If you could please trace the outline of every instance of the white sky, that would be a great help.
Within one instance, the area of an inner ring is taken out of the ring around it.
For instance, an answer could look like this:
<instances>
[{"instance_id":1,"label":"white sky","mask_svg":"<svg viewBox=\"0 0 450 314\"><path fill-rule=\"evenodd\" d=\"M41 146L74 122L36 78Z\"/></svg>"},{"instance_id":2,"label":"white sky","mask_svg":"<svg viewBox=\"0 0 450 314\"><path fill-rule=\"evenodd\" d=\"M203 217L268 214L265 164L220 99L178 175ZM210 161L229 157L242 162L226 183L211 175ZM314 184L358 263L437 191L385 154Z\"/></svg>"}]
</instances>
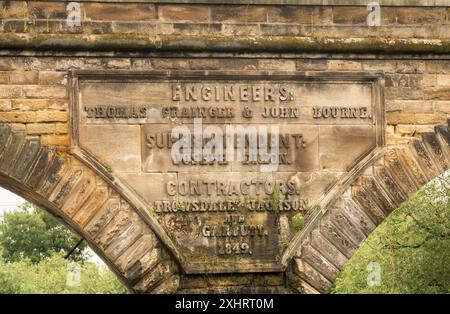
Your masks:
<instances>
[{"instance_id":1,"label":"white sky","mask_svg":"<svg viewBox=\"0 0 450 314\"><path fill-rule=\"evenodd\" d=\"M5 211L13 210L16 209L17 205L19 205L26 201L24 199L9 191L0 187L0 215Z\"/></svg>"}]
</instances>

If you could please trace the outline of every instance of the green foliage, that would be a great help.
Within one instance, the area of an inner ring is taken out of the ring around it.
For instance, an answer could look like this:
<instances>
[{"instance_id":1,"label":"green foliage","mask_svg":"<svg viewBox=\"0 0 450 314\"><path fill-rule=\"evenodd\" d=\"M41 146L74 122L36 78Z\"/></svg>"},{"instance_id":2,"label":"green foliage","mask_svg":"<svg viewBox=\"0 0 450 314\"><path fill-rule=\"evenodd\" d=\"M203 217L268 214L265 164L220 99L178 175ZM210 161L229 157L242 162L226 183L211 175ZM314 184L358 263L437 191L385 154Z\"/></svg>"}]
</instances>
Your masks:
<instances>
[{"instance_id":1,"label":"green foliage","mask_svg":"<svg viewBox=\"0 0 450 314\"><path fill-rule=\"evenodd\" d=\"M450 178L448 174L423 188L397 209L370 235L352 257L336 281L333 289L333 293L450 293ZM367 280L369 273L367 268L370 262L377 262L381 267L381 285L369 285Z\"/></svg>"},{"instance_id":2,"label":"green foliage","mask_svg":"<svg viewBox=\"0 0 450 314\"><path fill-rule=\"evenodd\" d=\"M281 199L281 193L278 187L276 185L271 194L271 205L272 211L276 213L279 211L279 207Z\"/></svg>"},{"instance_id":3,"label":"green foliage","mask_svg":"<svg viewBox=\"0 0 450 314\"><path fill-rule=\"evenodd\" d=\"M294 216L293 215L292 221L293 227L295 231L299 231L303 229L305 223L305 219L303 215L302 214L298 214Z\"/></svg>"},{"instance_id":4,"label":"green foliage","mask_svg":"<svg viewBox=\"0 0 450 314\"><path fill-rule=\"evenodd\" d=\"M52 216L44 211L29 203L25 203L20 206L21 210L12 212L5 213L3 222L0 226L0 245L2 248L2 256L5 261L10 262L19 261L24 258L28 258L32 263L37 263L51 256L55 253L68 253L78 242L79 238ZM85 253L86 244L82 243L71 255L70 258L77 261L84 261L87 257Z\"/></svg>"},{"instance_id":5,"label":"green foliage","mask_svg":"<svg viewBox=\"0 0 450 314\"><path fill-rule=\"evenodd\" d=\"M101 274L95 264L87 262L79 264L80 270L80 280L75 282L70 280L71 261L66 260L59 254L54 254L52 257L45 259L38 263L33 263L29 259L25 259L15 262L5 262L0 260L0 293L5 294L80 294L84 293L89 294L122 294L127 292L126 290L111 271L106 270Z\"/></svg>"}]
</instances>

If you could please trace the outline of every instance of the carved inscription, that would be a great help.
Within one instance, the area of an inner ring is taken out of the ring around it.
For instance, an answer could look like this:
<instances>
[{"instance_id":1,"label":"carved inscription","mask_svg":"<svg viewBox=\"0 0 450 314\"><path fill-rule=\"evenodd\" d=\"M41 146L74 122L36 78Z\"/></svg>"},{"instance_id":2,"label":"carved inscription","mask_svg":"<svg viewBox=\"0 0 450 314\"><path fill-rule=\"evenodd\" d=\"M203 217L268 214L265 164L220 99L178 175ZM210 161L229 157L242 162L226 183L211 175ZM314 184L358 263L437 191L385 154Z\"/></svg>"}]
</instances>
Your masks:
<instances>
[{"instance_id":1,"label":"carved inscription","mask_svg":"<svg viewBox=\"0 0 450 314\"><path fill-rule=\"evenodd\" d=\"M373 83L364 81L308 80L284 78L260 79L256 76L246 77L224 75L212 79L205 73L203 77L166 77L162 74L129 79L109 77L78 79L78 117L80 146L95 158L122 183L139 197L189 262L187 269L191 272L218 272L241 271L255 266L260 270L272 271L277 269L280 257L289 239L295 232L292 221L297 216L304 216L327 192L329 188L352 164L376 145L376 118L373 100Z\"/></svg>"}]
</instances>

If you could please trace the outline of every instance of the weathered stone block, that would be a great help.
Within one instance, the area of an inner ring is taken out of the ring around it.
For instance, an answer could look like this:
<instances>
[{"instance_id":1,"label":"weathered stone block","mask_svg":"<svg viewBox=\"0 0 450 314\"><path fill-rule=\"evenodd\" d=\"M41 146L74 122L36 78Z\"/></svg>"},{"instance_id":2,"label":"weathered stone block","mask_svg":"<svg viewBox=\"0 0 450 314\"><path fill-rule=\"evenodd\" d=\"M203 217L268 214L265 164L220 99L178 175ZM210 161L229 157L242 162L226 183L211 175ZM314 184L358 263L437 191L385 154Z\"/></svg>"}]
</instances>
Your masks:
<instances>
[{"instance_id":1,"label":"weathered stone block","mask_svg":"<svg viewBox=\"0 0 450 314\"><path fill-rule=\"evenodd\" d=\"M436 127L436 131L442 138L446 143L449 147L450 145L450 133L449 128L441 125Z\"/></svg>"},{"instance_id":2,"label":"weathered stone block","mask_svg":"<svg viewBox=\"0 0 450 314\"><path fill-rule=\"evenodd\" d=\"M160 256L159 248L155 248L155 236L149 233L143 235L135 242L129 247L126 250L118 259L116 262L116 264L122 272L128 271L134 267L139 269L140 274L144 273L146 270L142 263L143 260L149 260L144 256L149 254L156 255L150 258L152 264L158 260L155 256ZM135 263L139 263L140 264L135 267ZM133 277L136 278L137 276Z\"/></svg>"},{"instance_id":3,"label":"weathered stone block","mask_svg":"<svg viewBox=\"0 0 450 314\"><path fill-rule=\"evenodd\" d=\"M28 139L25 143L16 162L14 167L11 172L11 176L19 180L23 179L34 161L35 157L39 151L40 147L40 142L38 138Z\"/></svg>"},{"instance_id":4,"label":"weathered stone block","mask_svg":"<svg viewBox=\"0 0 450 314\"><path fill-rule=\"evenodd\" d=\"M437 124L442 123L446 119L444 115L440 114L426 114L404 113L390 112L386 114L386 119L388 124L429 124L427 125L433 124Z\"/></svg>"},{"instance_id":5,"label":"weathered stone block","mask_svg":"<svg viewBox=\"0 0 450 314\"><path fill-rule=\"evenodd\" d=\"M360 61L337 60L328 60L327 65L328 63L328 70L333 71L361 71L362 69L362 65Z\"/></svg>"},{"instance_id":6,"label":"weathered stone block","mask_svg":"<svg viewBox=\"0 0 450 314\"><path fill-rule=\"evenodd\" d=\"M446 60L431 60L426 63L426 72L432 74L440 73L444 74L448 74L450 71L450 61Z\"/></svg>"},{"instance_id":7,"label":"weathered stone block","mask_svg":"<svg viewBox=\"0 0 450 314\"><path fill-rule=\"evenodd\" d=\"M366 60L362 62L363 69L366 71L375 71L379 72L382 71L386 73L391 73L395 72L396 62L391 60Z\"/></svg>"},{"instance_id":8,"label":"weathered stone block","mask_svg":"<svg viewBox=\"0 0 450 314\"><path fill-rule=\"evenodd\" d=\"M48 108L48 101L45 99L13 99L12 101L12 105L13 109L19 110L22 111L26 111L43 110Z\"/></svg>"},{"instance_id":9,"label":"weathered stone block","mask_svg":"<svg viewBox=\"0 0 450 314\"><path fill-rule=\"evenodd\" d=\"M376 179L372 177L364 178L363 184L366 190L371 196L374 201L379 205L379 208L383 210L386 215L396 208L395 202L386 193L381 186L376 180Z\"/></svg>"},{"instance_id":10,"label":"weathered stone block","mask_svg":"<svg viewBox=\"0 0 450 314\"><path fill-rule=\"evenodd\" d=\"M32 16L39 19L66 19L67 15L66 4L64 3L39 2L38 2L28 2L28 13Z\"/></svg>"},{"instance_id":11,"label":"weathered stone block","mask_svg":"<svg viewBox=\"0 0 450 314\"><path fill-rule=\"evenodd\" d=\"M96 242L104 249L106 250L118 236L126 230L132 223L137 221L137 214L130 209L121 209L111 220L104 228L101 232L96 238Z\"/></svg>"},{"instance_id":12,"label":"weathered stone block","mask_svg":"<svg viewBox=\"0 0 450 314\"><path fill-rule=\"evenodd\" d=\"M151 250L147 251L139 260L129 266L125 273L129 277L132 282L144 276L149 272L162 260L162 256L161 249L156 247Z\"/></svg>"},{"instance_id":13,"label":"weathered stone block","mask_svg":"<svg viewBox=\"0 0 450 314\"><path fill-rule=\"evenodd\" d=\"M116 216L120 208L120 199L114 198L110 198L95 215L89 222L86 226L85 230L91 238L94 238L104 227L114 216Z\"/></svg>"},{"instance_id":14,"label":"weathered stone block","mask_svg":"<svg viewBox=\"0 0 450 314\"><path fill-rule=\"evenodd\" d=\"M197 21L209 22L211 19L211 9L209 6L197 5L173 5L170 4L166 5L160 5L158 11L160 19L164 21L184 21L199 22Z\"/></svg>"},{"instance_id":15,"label":"weathered stone block","mask_svg":"<svg viewBox=\"0 0 450 314\"><path fill-rule=\"evenodd\" d=\"M267 16L271 14L267 12L267 7L261 6L255 6L233 5L234 6L226 5L217 5L211 7L211 20L215 22L232 23L262 22L264 22L267 20Z\"/></svg>"},{"instance_id":16,"label":"weathered stone block","mask_svg":"<svg viewBox=\"0 0 450 314\"><path fill-rule=\"evenodd\" d=\"M41 148L36 159L36 161L25 181L25 184L29 186L34 190L36 190L39 183L42 178L45 174L46 169L54 157L54 151L46 148Z\"/></svg>"},{"instance_id":17,"label":"weathered stone block","mask_svg":"<svg viewBox=\"0 0 450 314\"><path fill-rule=\"evenodd\" d=\"M303 294L320 294L320 292L315 289L304 280L300 278L299 277L298 275L294 274L288 273L287 277L288 285L297 292Z\"/></svg>"},{"instance_id":18,"label":"weathered stone block","mask_svg":"<svg viewBox=\"0 0 450 314\"><path fill-rule=\"evenodd\" d=\"M329 212L329 220L332 221L335 226L339 228L341 232L345 234L350 241L357 247L358 247L361 242L366 238L365 234L361 231L355 223L351 221L348 217L343 214L339 208L333 207Z\"/></svg>"},{"instance_id":19,"label":"weathered stone block","mask_svg":"<svg viewBox=\"0 0 450 314\"><path fill-rule=\"evenodd\" d=\"M103 186L98 186L95 190L87 200L85 204L77 211L73 217L73 220L78 223L81 227L85 227L86 225L94 216L106 201L109 195L108 188Z\"/></svg>"},{"instance_id":20,"label":"weathered stone block","mask_svg":"<svg viewBox=\"0 0 450 314\"><path fill-rule=\"evenodd\" d=\"M7 72L0 72L0 84L8 84L9 82L9 73Z\"/></svg>"},{"instance_id":21,"label":"weathered stone block","mask_svg":"<svg viewBox=\"0 0 450 314\"><path fill-rule=\"evenodd\" d=\"M55 124L53 123L30 123L26 125L27 134L32 135L50 134L55 133Z\"/></svg>"},{"instance_id":22,"label":"weathered stone block","mask_svg":"<svg viewBox=\"0 0 450 314\"><path fill-rule=\"evenodd\" d=\"M445 113L448 115L450 112L450 101L435 101L434 103L433 101L434 108L436 112L440 112Z\"/></svg>"},{"instance_id":23,"label":"weathered stone block","mask_svg":"<svg viewBox=\"0 0 450 314\"><path fill-rule=\"evenodd\" d=\"M84 175L84 169L80 168L72 168L60 181L60 182L52 193L49 197L49 200L54 203L58 206L62 206L74 188L82 179Z\"/></svg>"},{"instance_id":24,"label":"weathered stone block","mask_svg":"<svg viewBox=\"0 0 450 314\"><path fill-rule=\"evenodd\" d=\"M178 275L173 275L167 279L162 283L151 291L152 294L165 294L174 293L178 291L180 280Z\"/></svg>"},{"instance_id":25,"label":"weathered stone block","mask_svg":"<svg viewBox=\"0 0 450 314\"><path fill-rule=\"evenodd\" d=\"M135 243L142 235L143 231L147 226L140 222L137 221L132 224L119 235L113 241L105 252L114 262L117 258L123 254L125 250Z\"/></svg>"},{"instance_id":26,"label":"weathered stone block","mask_svg":"<svg viewBox=\"0 0 450 314\"><path fill-rule=\"evenodd\" d=\"M223 24L222 30L223 34L231 36L248 36L251 34L260 34L260 29L259 24Z\"/></svg>"},{"instance_id":27,"label":"weathered stone block","mask_svg":"<svg viewBox=\"0 0 450 314\"><path fill-rule=\"evenodd\" d=\"M416 74L405 74L394 73L390 74L385 75L385 86L388 87L392 87L413 88L417 88L421 86L421 76Z\"/></svg>"},{"instance_id":28,"label":"weathered stone block","mask_svg":"<svg viewBox=\"0 0 450 314\"><path fill-rule=\"evenodd\" d=\"M397 10L398 22L400 24L439 24L443 23L446 19L446 12L445 8L436 7L422 8L415 7L413 8L403 7Z\"/></svg>"},{"instance_id":29,"label":"weathered stone block","mask_svg":"<svg viewBox=\"0 0 450 314\"><path fill-rule=\"evenodd\" d=\"M343 254L349 259L352 254L356 249L358 247L350 241L342 232L339 228L334 225L329 219L322 219L320 226L320 233L330 242Z\"/></svg>"},{"instance_id":30,"label":"weathered stone block","mask_svg":"<svg viewBox=\"0 0 450 314\"><path fill-rule=\"evenodd\" d=\"M14 164L19 153L25 141L26 135L24 132L15 132L11 134L11 138L0 159L0 170L4 172L8 172L13 164Z\"/></svg>"},{"instance_id":31,"label":"weathered stone block","mask_svg":"<svg viewBox=\"0 0 450 314\"><path fill-rule=\"evenodd\" d=\"M391 200L393 200L397 206L397 207L407 198L406 193L397 183L388 170L384 167L375 167L375 176L378 181L384 188L385 193L389 195Z\"/></svg>"},{"instance_id":32,"label":"weathered stone block","mask_svg":"<svg viewBox=\"0 0 450 314\"><path fill-rule=\"evenodd\" d=\"M333 17L332 8L324 6L319 7L315 6L281 6L279 7L269 7L267 15L268 22L273 23L283 23L304 24L325 25L329 25L333 23Z\"/></svg>"},{"instance_id":33,"label":"weathered stone block","mask_svg":"<svg viewBox=\"0 0 450 314\"><path fill-rule=\"evenodd\" d=\"M337 6L333 8L333 22L336 24L350 24L354 25L355 24L366 25L367 17L369 13L366 7L360 6L362 7L341 7Z\"/></svg>"},{"instance_id":34,"label":"weathered stone block","mask_svg":"<svg viewBox=\"0 0 450 314\"><path fill-rule=\"evenodd\" d=\"M443 100L447 101L450 100L450 87L446 86L441 87L432 88L425 90L424 96L426 100Z\"/></svg>"},{"instance_id":35,"label":"weathered stone block","mask_svg":"<svg viewBox=\"0 0 450 314\"><path fill-rule=\"evenodd\" d=\"M408 196L412 195L417 189L413 181L409 176L405 168L406 167L397 156L394 150L390 149L385 156L385 161L386 165L390 172L396 179L397 184L401 186L403 190L406 194Z\"/></svg>"},{"instance_id":36,"label":"weathered stone block","mask_svg":"<svg viewBox=\"0 0 450 314\"><path fill-rule=\"evenodd\" d=\"M221 35L222 28L222 24L215 24L217 23L212 24L208 23L209 24L189 23L173 23L173 30L175 33L179 33L183 35L196 36L196 35L205 36L210 36Z\"/></svg>"},{"instance_id":37,"label":"weathered stone block","mask_svg":"<svg viewBox=\"0 0 450 314\"><path fill-rule=\"evenodd\" d=\"M327 69L328 64L327 60L320 60L322 59L316 60L305 59L301 60L297 60L296 63L296 69L299 71L322 71Z\"/></svg>"},{"instance_id":38,"label":"weathered stone block","mask_svg":"<svg viewBox=\"0 0 450 314\"><path fill-rule=\"evenodd\" d=\"M165 261L160 263L145 275L133 288L135 291L142 293L153 289L157 285L163 281L170 276L170 272L171 268L170 262Z\"/></svg>"},{"instance_id":39,"label":"weathered stone block","mask_svg":"<svg viewBox=\"0 0 450 314\"><path fill-rule=\"evenodd\" d=\"M443 150L446 147L441 147L438 138L434 132L426 132L421 134L425 145L433 160L435 165L436 165L441 173L448 169L450 164L450 160L447 160Z\"/></svg>"},{"instance_id":40,"label":"weathered stone block","mask_svg":"<svg viewBox=\"0 0 450 314\"><path fill-rule=\"evenodd\" d=\"M416 159L421 168L422 168L423 172L427 178L427 181L429 181L440 174L440 172L433 160L427 151L424 145L418 139L413 139L410 143L411 151L413 152Z\"/></svg>"},{"instance_id":41,"label":"weathered stone block","mask_svg":"<svg viewBox=\"0 0 450 314\"><path fill-rule=\"evenodd\" d=\"M259 60L259 69L264 70L289 71L295 71L296 69L296 64L295 60L287 60L261 59L263 60Z\"/></svg>"},{"instance_id":42,"label":"weathered stone block","mask_svg":"<svg viewBox=\"0 0 450 314\"><path fill-rule=\"evenodd\" d=\"M38 80L38 75L39 75L37 71L15 71L10 73L9 82L11 84L23 85L28 84L37 84Z\"/></svg>"},{"instance_id":43,"label":"weathered stone block","mask_svg":"<svg viewBox=\"0 0 450 314\"><path fill-rule=\"evenodd\" d=\"M37 111L36 114L36 118L35 122L64 122L68 121L69 115L69 113L64 111Z\"/></svg>"},{"instance_id":44,"label":"weathered stone block","mask_svg":"<svg viewBox=\"0 0 450 314\"><path fill-rule=\"evenodd\" d=\"M320 273L307 263L300 259L294 259L296 267L295 270L300 276L302 278L306 281L312 286L319 291L323 293L327 291L331 288L332 283L328 280Z\"/></svg>"},{"instance_id":45,"label":"weathered stone block","mask_svg":"<svg viewBox=\"0 0 450 314\"><path fill-rule=\"evenodd\" d=\"M311 265L319 271L325 278L331 282L333 282L337 276L339 272L339 270L324 257L320 253L310 246L304 246L302 250L302 254L300 258L304 259L307 263Z\"/></svg>"},{"instance_id":46,"label":"weathered stone block","mask_svg":"<svg viewBox=\"0 0 450 314\"><path fill-rule=\"evenodd\" d=\"M34 112L3 112L0 116L0 122L5 123L23 123L34 122L36 119L36 113Z\"/></svg>"},{"instance_id":47,"label":"weathered stone block","mask_svg":"<svg viewBox=\"0 0 450 314\"><path fill-rule=\"evenodd\" d=\"M357 224L359 230L364 233L365 236L368 236L376 227L376 225L362 209L351 199L342 199L341 208L345 216L350 217L348 218Z\"/></svg>"},{"instance_id":48,"label":"weathered stone block","mask_svg":"<svg viewBox=\"0 0 450 314\"><path fill-rule=\"evenodd\" d=\"M0 4L0 10L2 13L2 17L5 18L22 18L26 15L28 3L26 2L6 1L2 1Z\"/></svg>"},{"instance_id":49,"label":"weathered stone block","mask_svg":"<svg viewBox=\"0 0 450 314\"><path fill-rule=\"evenodd\" d=\"M10 99L13 98L18 98L22 96L24 94L21 86L11 85L0 85L0 98Z\"/></svg>"},{"instance_id":50,"label":"weathered stone block","mask_svg":"<svg viewBox=\"0 0 450 314\"><path fill-rule=\"evenodd\" d=\"M84 10L86 18L90 20L101 20L112 21L123 20L127 21L131 20L136 21L144 21L153 20L157 17L155 6L154 4L134 3L84 3Z\"/></svg>"},{"instance_id":51,"label":"weathered stone block","mask_svg":"<svg viewBox=\"0 0 450 314\"><path fill-rule=\"evenodd\" d=\"M106 63L106 67L112 69L127 69L131 67L131 63L130 59L111 59L113 60L108 60Z\"/></svg>"},{"instance_id":52,"label":"weathered stone block","mask_svg":"<svg viewBox=\"0 0 450 314\"><path fill-rule=\"evenodd\" d=\"M5 148L11 133L11 128L7 125L0 125L0 157L4 151Z\"/></svg>"},{"instance_id":53,"label":"weathered stone block","mask_svg":"<svg viewBox=\"0 0 450 314\"><path fill-rule=\"evenodd\" d=\"M96 186L95 177L92 172L86 171L82 180L80 180L67 198L67 199L61 207L61 211L65 212L69 217L73 217L76 212L83 206L89 197L94 191Z\"/></svg>"},{"instance_id":54,"label":"weathered stone block","mask_svg":"<svg viewBox=\"0 0 450 314\"><path fill-rule=\"evenodd\" d=\"M410 150L397 148L396 147L395 152L397 156L402 162L405 166L405 169L416 185L417 189L419 188L428 182L428 181L422 170L413 156Z\"/></svg>"},{"instance_id":55,"label":"weathered stone block","mask_svg":"<svg viewBox=\"0 0 450 314\"><path fill-rule=\"evenodd\" d=\"M67 81L66 78L66 73L64 72L50 71L39 71L39 76L38 81L39 85L65 85Z\"/></svg>"},{"instance_id":56,"label":"weathered stone block","mask_svg":"<svg viewBox=\"0 0 450 314\"><path fill-rule=\"evenodd\" d=\"M62 86L58 86L28 85L24 85L23 88L23 92L26 97L33 98L51 98L49 99L58 98L67 98L68 96L67 88Z\"/></svg>"},{"instance_id":57,"label":"weathered stone block","mask_svg":"<svg viewBox=\"0 0 450 314\"><path fill-rule=\"evenodd\" d=\"M43 146L56 147L69 147L70 145L70 140L68 136L66 135L43 135L41 138L41 142Z\"/></svg>"},{"instance_id":58,"label":"weathered stone block","mask_svg":"<svg viewBox=\"0 0 450 314\"><path fill-rule=\"evenodd\" d=\"M318 231L320 230L315 230L311 232L310 239L311 246L319 252L323 256L329 261L337 268L341 271L348 259L345 255L341 252L330 242Z\"/></svg>"},{"instance_id":59,"label":"weathered stone block","mask_svg":"<svg viewBox=\"0 0 450 314\"><path fill-rule=\"evenodd\" d=\"M424 61L418 61L402 60L398 60L396 64L396 72L399 73L407 73L411 74L424 73L426 70L426 65Z\"/></svg>"}]
</instances>

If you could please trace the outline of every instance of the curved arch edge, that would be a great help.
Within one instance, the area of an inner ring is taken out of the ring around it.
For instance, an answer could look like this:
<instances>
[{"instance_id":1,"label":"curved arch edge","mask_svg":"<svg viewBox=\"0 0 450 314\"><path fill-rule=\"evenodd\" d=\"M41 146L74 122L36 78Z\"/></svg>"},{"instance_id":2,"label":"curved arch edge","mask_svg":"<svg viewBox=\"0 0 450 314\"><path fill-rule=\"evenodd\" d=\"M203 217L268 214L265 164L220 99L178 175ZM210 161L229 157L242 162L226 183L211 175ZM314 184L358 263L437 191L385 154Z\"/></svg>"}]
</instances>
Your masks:
<instances>
[{"instance_id":1,"label":"curved arch edge","mask_svg":"<svg viewBox=\"0 0 450 314\"><path fill-rule=\"evenodd\" d=\"M383 152L382 156L369 165L353 183L333 202L323 211L318 213L314 224L304 233L300 243L296 248L292 255L287 272L288 285L294 290L301 293L328 293L334 281L352 255L373 230L395 209L404 201L421 187L450 168L450 119L447 125L439 125L435 127L434 132L425 132L410 140L408 144L387 146Z\"/></svg>"},{"instance_id":2,"label":"curved arch edge","mask_svg":"<svg viewBox=\"0 0 450 314\"><path fill-rule=\"evenodd\" d=\"M105 262L132 293L172 293L177 291L179 286L179 267L155 234L131 205L121 196L101 177L77 159L63 151L41 145L39 138L27 136L25 132L12 130L10 126L2 124L0 128L0 185L43 208L58 218L84 239L89 245Z\"/></svg>"}]
</instances>

